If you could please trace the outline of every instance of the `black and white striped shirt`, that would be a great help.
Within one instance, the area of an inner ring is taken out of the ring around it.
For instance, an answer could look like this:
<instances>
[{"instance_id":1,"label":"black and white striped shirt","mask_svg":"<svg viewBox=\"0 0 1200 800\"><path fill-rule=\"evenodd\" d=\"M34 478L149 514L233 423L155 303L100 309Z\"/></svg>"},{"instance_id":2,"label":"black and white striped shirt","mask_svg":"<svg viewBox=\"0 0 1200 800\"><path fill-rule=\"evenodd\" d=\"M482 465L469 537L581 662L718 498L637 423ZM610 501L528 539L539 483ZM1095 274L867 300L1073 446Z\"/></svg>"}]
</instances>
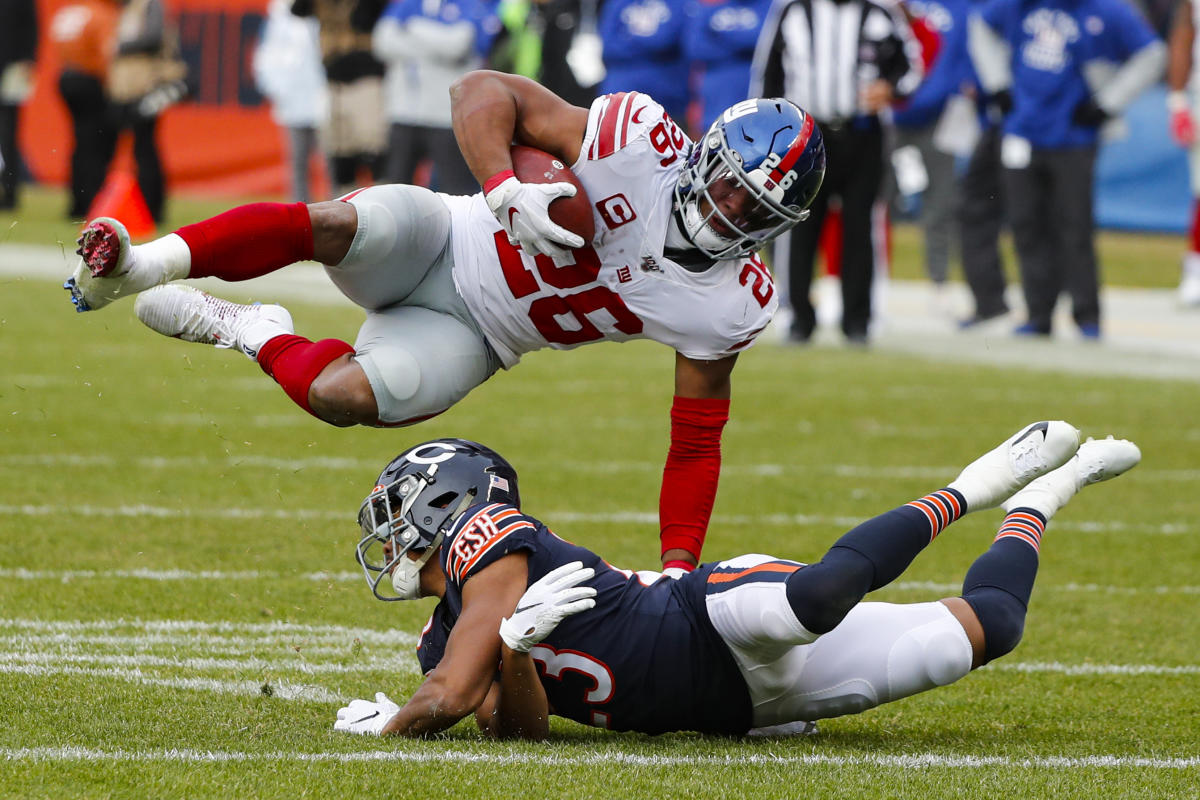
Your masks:
<instances>
[{"instance_id":1,"label":"black and white striped shirt","mask_svg":"<svg viewBox=\"0 0 1200 800\"><path fill-rule=\"evenodd\" d=\"M858 99L859 88L879 77L891 83L896 97L905 97L915 90L923 78L919 44L900 9L890 0L775 0L759 38L752 71L751 96L782 96L798 104L822 123L849 121L862 113Z\"/></svg>"}]
</instances>

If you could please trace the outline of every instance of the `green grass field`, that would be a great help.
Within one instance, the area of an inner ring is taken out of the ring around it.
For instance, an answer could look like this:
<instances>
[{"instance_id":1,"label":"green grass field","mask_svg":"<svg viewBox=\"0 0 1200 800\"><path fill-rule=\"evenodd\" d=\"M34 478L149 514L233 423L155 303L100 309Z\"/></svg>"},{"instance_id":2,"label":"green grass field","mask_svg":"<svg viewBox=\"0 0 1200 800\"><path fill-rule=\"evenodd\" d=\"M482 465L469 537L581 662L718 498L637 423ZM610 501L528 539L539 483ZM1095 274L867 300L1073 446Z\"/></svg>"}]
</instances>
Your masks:
<instances>
[{"instance_id":1,"label":"green grass field","mask_svg":"<svg viewBox=\"0 0 1200 800\"><path fill-rule=\"evenodd\" d=\"M382 604L372 599L353 561L358 506L384 462L415 441L447 435L480 439L504 453L520 471L526 508L565 537L593 548L619 567L645 568L657 563L657 493L666 444L672 353L641 342L534 354L512 372L498 375L445 415L414 429L334 430L300 412L257 367L236 354L162 339L137 324L129 303L78 316L52 281L5 277L0 292L0 487L0 693L6 701L0 740L0 797L428 797L713 798L1200 797L1200 552L1195 525L1200 513L1196 382L1082 376L946 364L880 352L762 345L745 354L736 372L733 416L724 439L725 467L705 556L715 559L753 551L814 560L848 525L947 484L963 465L1031 419L1066 418L1090 434L1117 433L1141 444L1144 462L1126 477L1085 491L1050 525L1024 641L1013 654L946 688L852 717L825 721L815 738L763 740L612 734L557 720L547 744L498 744L483 740L469 721L427 742L365 739L331 731L339 701L386 690L399 701L420 682L412 647L432 604ZM945 533L881 599L909 602L954 595L968 564L990 543L1000 511L970 516ZM352 339L361 313L344 307L289 303L299 330Z\"/></svg>"}]
</instances>

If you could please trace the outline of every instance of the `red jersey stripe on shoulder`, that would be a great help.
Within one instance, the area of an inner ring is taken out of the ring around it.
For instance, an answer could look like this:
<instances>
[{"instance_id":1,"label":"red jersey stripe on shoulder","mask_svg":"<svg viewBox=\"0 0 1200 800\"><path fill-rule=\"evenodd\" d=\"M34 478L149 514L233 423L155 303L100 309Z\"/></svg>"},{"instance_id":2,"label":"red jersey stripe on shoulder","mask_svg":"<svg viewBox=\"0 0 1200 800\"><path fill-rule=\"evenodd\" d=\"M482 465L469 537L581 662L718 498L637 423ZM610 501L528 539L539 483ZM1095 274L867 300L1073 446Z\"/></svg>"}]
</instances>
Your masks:
<instances>
[{"instance_id":1,"label":"red jersey stripe on shoulder","mask_svg":"<svg viewBox=\"0 0 1200 800\"><path fill-rule=\"evenodd\" d=\"M624 104L624 109L620 124L621 136L620 147L623 148L628 144L629 130L631 123L636 118L635 105L639 98L639 93L635 92L630 92Z\"/></svg>"},{"instance_id":2,"label":"red jersey stripe on shoulder","mask_svg":"<svg viewBox=\"0 0 1200 800\"><path fill-rule=\"evenodd\" d=\"M616 152L616 147L618 128L622 122L622 116L626 118L623 125L627 126L628 105L633 93L620 92L609 96L604 109L601 114L591 156L594 161L611 155Z\"/></svg>"}]
</instances>

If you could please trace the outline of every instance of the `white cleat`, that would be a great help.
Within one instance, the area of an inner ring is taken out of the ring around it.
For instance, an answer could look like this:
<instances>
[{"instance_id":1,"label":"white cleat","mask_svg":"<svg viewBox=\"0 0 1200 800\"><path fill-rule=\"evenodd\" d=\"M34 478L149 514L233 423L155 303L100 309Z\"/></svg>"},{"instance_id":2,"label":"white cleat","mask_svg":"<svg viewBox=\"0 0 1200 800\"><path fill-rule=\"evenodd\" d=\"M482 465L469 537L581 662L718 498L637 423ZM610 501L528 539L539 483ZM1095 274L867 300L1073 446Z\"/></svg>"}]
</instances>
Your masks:
<instances>
[{"instance_id":1,"label":"white cleat","mask_svg":"<svg viewBox=\"0 0 1200 800\"><path fill-rule=\"evenodd\" d=\"M145 265L136 260L128 232L123 224L114 218L98 217L85 227L77 241L80 261L74 273L62 286L71 293L71 299L78 313L99 309L122 297L135 294L184 275L171 275L160 265Z\"/></svg>"},{"instance_id":2,"label":"white cleat","mask_svg":"<svg viewBox=\"0 0 1200 800\"><path fill-rule=\"evenodd\" d=\"M1030 482L1067 462L1079 447L1079 430L1065 421L1043 421L1025 427L1007 440L966 467L948 487L959 491L967 501L967 511L976 511L996 506Z\"/></svg>"},{"instance_id":3,"label":"white cleat","mask_svg":"<svg viewBox=\"0 0 1200 800\"><path fill-rule=\"evenodd\" d=\"M290 314L283 306L258 304L245 305L218 298L193 287L181 284L171 284L150 289L139 295L135 304L135 313L144 324L162 334L187 341L214 345L219 348L235 348L255 361L259 348L269 339L281 334L290 334L295 332Z\"/></svg>"},{"instance_id":4,"label":"white cleat","mask_svg":"<svg viewBox=\"0 0 1200 800\"><path fill-rule=\"evenodd\" d=\"M1033 481L1003 503L1005 512L1018 508L1031 508L1040 512L1048 520L1085 486L1111 479L1124 473L1140 462L1141 454L1136 444L1124 439L1118 440L1110 436L1103 440L1089 439L1079 447L1076 455L1059 468Z\"/></svg>"}]
</instances>

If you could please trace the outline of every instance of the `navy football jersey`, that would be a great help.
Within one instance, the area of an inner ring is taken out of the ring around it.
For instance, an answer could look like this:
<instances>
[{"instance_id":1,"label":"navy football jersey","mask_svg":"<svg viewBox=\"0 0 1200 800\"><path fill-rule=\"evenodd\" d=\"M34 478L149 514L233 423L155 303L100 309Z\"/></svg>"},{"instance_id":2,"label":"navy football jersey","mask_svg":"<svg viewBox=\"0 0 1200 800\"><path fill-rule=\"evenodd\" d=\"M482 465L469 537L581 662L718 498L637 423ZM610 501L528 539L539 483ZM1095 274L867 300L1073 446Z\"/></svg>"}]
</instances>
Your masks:
<instances>
[{"instance_id":1,"label":"navy football jersey","mask_svg":"<svg viewBox=\"0 0 1200 800\"><path fill-rule=\"evenodd\" d=\"M595 608L567 617L531 654L553 713L593 726L650 733L683 730L740 735L751 727L752 714L748 690L732 655L708 619L704 600L707 575L716 565L706 565L676 581L651 572L643 575L612 567L591 551L559 538L537 520L506 504L477 505L462 516L443 542L440 558L446 577L446 592L422 634L417 656L426 674L441 660L449 633L462 608L462 587L471 576L503 556L520 551L528 554L530 585L557 567L576 560L594 568L597 574L585 584L597 589Z\"/></svg>"}]
</instances>

